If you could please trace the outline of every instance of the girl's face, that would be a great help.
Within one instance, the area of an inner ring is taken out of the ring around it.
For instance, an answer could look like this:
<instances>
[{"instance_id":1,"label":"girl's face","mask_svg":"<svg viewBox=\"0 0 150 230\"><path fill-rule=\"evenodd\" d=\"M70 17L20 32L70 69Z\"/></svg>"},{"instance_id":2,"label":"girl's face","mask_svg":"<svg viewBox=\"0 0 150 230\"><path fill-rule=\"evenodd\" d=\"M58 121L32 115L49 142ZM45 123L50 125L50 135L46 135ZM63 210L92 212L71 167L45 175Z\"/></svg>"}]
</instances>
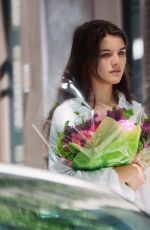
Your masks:
<instances>
[{"instance_id":1,"label":"girl's face","mask_svg":"<svg viewBox=\"0 0 150 230\"><path fill-rule=\"evenodd\" d=\"M99 52L99 58L98 62L97 71L99 77L99 81L102 82L110 84L115 84L119 83L121 79L125 68L126 62L126 47L124 42L122 38L118 36L108 35L101 41Z\"/></svg>"}]
</instances>

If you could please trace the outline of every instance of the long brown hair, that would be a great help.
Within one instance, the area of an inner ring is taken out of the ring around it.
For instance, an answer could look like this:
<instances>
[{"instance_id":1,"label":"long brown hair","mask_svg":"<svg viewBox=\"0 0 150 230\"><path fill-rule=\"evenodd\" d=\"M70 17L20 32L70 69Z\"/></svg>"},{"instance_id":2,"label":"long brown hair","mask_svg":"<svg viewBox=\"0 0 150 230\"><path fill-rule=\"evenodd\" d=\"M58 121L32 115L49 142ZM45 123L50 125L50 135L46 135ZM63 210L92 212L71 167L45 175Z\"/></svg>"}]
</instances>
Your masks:
<instances>
[{"instance_id":1,"label":"long brown hair","mask_svg":"<svg viewBox=\"0 0 150 230\"><path fill-rule=\"evenodd\" d=\"M80 91L87 101L93 91L92 86L92 81L91 76L97 76L97 67L99 55L99 46L104 37L108 35L118 36L121 37L127 47L128 44L126 36L123 30L122 30L115 25L107 21L101 20L91 20L93 21L86 22L77 28L74 33L73 39L72 46L69 59L64 71L62 81L69 80L74 81ZM128 66L126 64L125 70L120 82L114 85L113 86L114 95L117 97L117 93L118 91L122 92L125 96L128 102L131 103L132 97L130 86L130 75L128 70ZM58 92L57 99L62 98L64 100L68 99L73 96L65 92L61 88ZM48 120L50 121L52 117L54 111L57 106L56 104L49 113ZM45 127L47 126L45 123Z\"/></svg>"}]
</instances>

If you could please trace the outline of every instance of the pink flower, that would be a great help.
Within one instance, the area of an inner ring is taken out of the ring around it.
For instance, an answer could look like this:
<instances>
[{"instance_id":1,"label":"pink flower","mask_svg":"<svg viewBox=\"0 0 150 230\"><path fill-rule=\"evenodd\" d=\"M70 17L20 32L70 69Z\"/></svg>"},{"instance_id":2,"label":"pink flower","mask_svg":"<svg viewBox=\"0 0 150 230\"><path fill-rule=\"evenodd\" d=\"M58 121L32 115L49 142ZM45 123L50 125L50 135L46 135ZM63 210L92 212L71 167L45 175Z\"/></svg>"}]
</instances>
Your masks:
<instances>
[{"instance_id":1,"label":"pink flower","mask_svg":"<svg viewBox=\"0 0 150 230\"><path fill-rule=\"evenodd\" d=\"M128 120L122 120L124 119L118 121L119 125L120 124L125 128L129 130L132 130L135 126L136 125L132 122Z\"/></svg>"},{"instance_id":2,"label":"pink flower","mask_svg":"<svg viewBox=\"0 0 150 230\"><path fill-rule=\"evenodd\" d=\"M75 143L80 145L81 135L78 133L72 133L71 138L71 142Z\"/></svg>"},{"instance_id":3,"label":"pink flower","mask_svg":"<svg viewBox=\"0 0 150 230\"><path fill-rule=\"evenodd\" d=\"M91 137L91 134L92 136L94 132L91 130L81 130L80 132L81 136L85 136L87 138Z\"/></svg>"},{"instance_id":4,"label":"pink flower","mask_svg":"<svg viewBox=\"0 0 150 230\"><path fill-rule=\"evenodd\" d=\"M71 142L75 143L79 145L84 146L85 144L90 138L93 134L94 132L90 130L79 130L79 132L77 133L72 133L71 136Z\"/></svg>"}]
</instances>

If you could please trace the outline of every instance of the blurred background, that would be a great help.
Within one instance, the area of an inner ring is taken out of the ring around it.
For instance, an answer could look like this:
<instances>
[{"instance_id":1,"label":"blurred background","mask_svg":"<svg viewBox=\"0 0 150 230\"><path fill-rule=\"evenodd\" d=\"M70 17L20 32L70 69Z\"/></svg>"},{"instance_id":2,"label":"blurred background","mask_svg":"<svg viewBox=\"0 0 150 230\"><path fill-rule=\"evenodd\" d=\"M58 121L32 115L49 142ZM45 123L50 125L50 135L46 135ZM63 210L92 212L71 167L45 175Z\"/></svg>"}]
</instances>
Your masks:
<instances>
[{"instance_id":1,"label":"blurred background","mask_svg":"<svg viewBox=\"0 0 150 230\"><path fill-rule=\"evenodd\" d=\"M104 19L113 22L126 31L129 41L128 58L131 70L134 75L132 88L137 100L142 103L146 112L150 114L150 105L149 101L150 89L150 19L149 15L150 9L150 0L51 0L0 0L0 162L19 164L41 168L46 168L44 157L47 152L46 146L43 141L35 131L31 124L37 124L38 119L42 121L43 116L49 109L53 102L55 90L60 82L60 78L68 58L71 45L73 32L76 26L86 21L93 19Z\"/></svg>"}]
</instances>

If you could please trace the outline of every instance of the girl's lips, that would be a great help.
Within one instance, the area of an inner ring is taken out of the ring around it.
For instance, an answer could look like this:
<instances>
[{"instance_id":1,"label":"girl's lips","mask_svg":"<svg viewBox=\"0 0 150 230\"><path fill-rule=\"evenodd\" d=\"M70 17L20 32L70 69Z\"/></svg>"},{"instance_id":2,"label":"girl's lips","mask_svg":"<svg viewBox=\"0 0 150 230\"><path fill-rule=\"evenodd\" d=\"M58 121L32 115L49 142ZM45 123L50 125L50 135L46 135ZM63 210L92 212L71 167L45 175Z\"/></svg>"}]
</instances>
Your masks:
<instances>
[{"instance_id":1,"label":"girl's lips","mask_svg":"<svg viewBox=\"0 0 150 230\"><path fill-rule=\"evenodd\" d=\"M120 70L112 70L114 71L110 71L110 73L120 73L122 71Z\"/></svg>"}]
</instances>

